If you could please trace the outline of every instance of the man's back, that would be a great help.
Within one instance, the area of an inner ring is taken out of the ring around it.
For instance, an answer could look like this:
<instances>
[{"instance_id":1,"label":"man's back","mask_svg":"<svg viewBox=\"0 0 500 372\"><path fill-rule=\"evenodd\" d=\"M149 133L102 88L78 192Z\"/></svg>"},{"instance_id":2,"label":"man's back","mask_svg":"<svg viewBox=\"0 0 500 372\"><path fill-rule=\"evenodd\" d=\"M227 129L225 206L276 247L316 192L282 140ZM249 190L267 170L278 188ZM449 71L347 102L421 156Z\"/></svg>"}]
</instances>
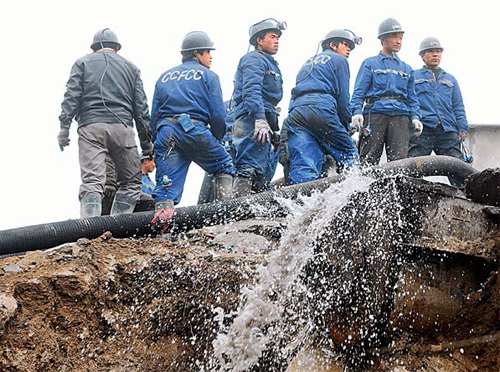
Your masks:
<instances>
[{"instance_id":1,"label":"man's back","mask_svg":"<svg viewBox=\"0 0 500 372\"><path fill-rule=\"evenodd\" d=\"M62 123L75 116L80 126L97 122L113 123L120 122L132 126L134 114L139 114L137 107L146 107L145 111L147 114L147 104L140 78L140 71L135 65L110 49L101 49L101 50L84 56L76 61L72 68L70 78L67 84L67 89L62 106L63 112L60 118Z\"/></svg>"},{"instance_id":2,"label":"man's back","mask_svg":"<svg viewBox=\"0 0 500 372\"><path fill-rule=\"evenodd\" d=\"M58 140L61 151L70 144L69 131L74 117L79 124L78 135L79 157L82 183L80 187L79 197L81 209L79 214L83 219L101 215L103 197L106 181L106 159L110 158L115 166L116 172L117 191L110 211L111 215L115 215L132 212L140 195L140 162L135 139L135 134L132 127L134 120L139 135L141 147L144 155L151 155L153 147L148 127L149 121L149 114L146 97L138 68L117 53L121 46L115 33L108 28L96 32L91 47L94 52L79 59L72 66L70 77L67 83L60 117L60 129Z\"/></svg>"},{"instance_id":3,"label":"man's back","mask_svg":"<svg viewBox=\"0 0 500 372\"><path fill-rule=\"evenodd\" d=\"M157 125L157 122L166 117L172 117L179 114L186 113L190 115L191 119L195 119L211 125L222 128L222 136L225 131L225 112L222 99L222 93L218 76L212 71L195 60L188 60L177 66L168 70L161 75L156 84L152 110L153 119L151 125Z\"/></svg>"},{"instance_id":4,"label":"man's back","mask_svg":"<svg viewBox=\"0 0 500 372\"><path fill-rule=\"evenodd\" d=\"M320 105L326 107L331 107L338 112L342 123L348 124L351 118L349 104L349 83L350 77L349 66L346 58L330 50L327 50L308 60L302 67L297 76L297 82L296 86L292 91L292 102L289 109L299 106L308 105Z\"/></svg>"}]
</instances>

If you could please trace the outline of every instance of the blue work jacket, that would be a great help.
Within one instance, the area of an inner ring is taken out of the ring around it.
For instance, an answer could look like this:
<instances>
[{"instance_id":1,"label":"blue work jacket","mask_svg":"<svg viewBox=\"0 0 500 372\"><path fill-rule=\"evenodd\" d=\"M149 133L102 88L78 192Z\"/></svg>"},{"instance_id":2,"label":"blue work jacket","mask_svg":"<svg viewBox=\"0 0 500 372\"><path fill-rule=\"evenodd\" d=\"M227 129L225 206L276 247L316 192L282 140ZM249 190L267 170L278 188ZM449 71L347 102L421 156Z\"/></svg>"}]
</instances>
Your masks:
<instances>
[{"instance_id":1,"label":"blue work jacket","mask_svg":"<svg viewBox=\"0 0 500 372\"><path fill-rule=\"evenodd\" d=\"M219 140L225 135L225 112L219 78L215 73L195 60L189 60L169 70L162 74L156 84L153 99L150 126L151 130L154 135L160 126L166 124L164 118L171 117L184 113L189 114L190 118L198 120L210 125L211 132Z\"/></svg>"},{"instance_id":2,"label":"blue work jacket","mask_svg":"<svg viewBox=\"0 0 500 372\"><path fill-rule=\"evenodd\" d=\"M414 71L413 74L415 81L415 88L420 105L423 124L434 129L440 122L445 132L467 132L468 128L468 123L460 89L458 83L454 77L440 68L438 70L438 76L436 80L433 71L425 68Z\"/></svg>"},{"instance_id":3,"label":"blue work jacket","mask_svg":"<svg viewBox=\"0 0 500 372\"><path fill-rule=\"evenodd\" d=\"M420 118L420 114L418 100L415 91L415 83L412 74L412 68L407 64L401 61L397 55L393 57L387 56L381 52L376 56L367 58L362 64L358 73L351 101L351 108L353 115L371 112L393 116L399 116L404 115L409 116L411 120ZM374 100L372 104L366 104L363 110L363 102L370 102L370 99ZM395 97L396 95L401 99L384 99L384 97ZM376 100L378 97L383 99Z\"/></svg>"},{"instance_id":4,"label":"blue work jacket","mask_svg":"<svg viewBox=\"0 0 500 372\"><path fill-rule=\"evenodd\" d=\"M324 107L332 107L337 113L341 124L348 128L351 118L349 103L350 96L349 91L349 85L350 75L349 66L346 58L330 50L326 50L306 62L299 71L295 88L292 91L290 110L296 107L306 105L320 105Z\"/></svg>"},{"instance_id":5,"label":"blue work jacket","mask_svg":"<svg viewBox=\"0 0 500 372\"><path fill-rule=\"evenodd\" d=\"M234 105L234 118L237 119L244 115L251 115L256 119L266 119L265 112L267 111L276 114L276 107L281 100L283 95L283 82L281 72L275 59L271 55L260 51L256 50L243 56L240 60L237 69L235 80L233 97ZM280 128L272 128L277 131Z\"/></svg>"}]
</instances>

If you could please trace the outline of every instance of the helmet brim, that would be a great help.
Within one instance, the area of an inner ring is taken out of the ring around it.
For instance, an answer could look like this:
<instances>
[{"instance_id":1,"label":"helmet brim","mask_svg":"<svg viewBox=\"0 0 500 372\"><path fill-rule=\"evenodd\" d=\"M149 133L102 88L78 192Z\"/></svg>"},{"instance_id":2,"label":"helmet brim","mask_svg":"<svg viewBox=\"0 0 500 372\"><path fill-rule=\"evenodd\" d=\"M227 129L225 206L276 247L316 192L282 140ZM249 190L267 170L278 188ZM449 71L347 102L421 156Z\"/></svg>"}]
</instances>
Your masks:
<instances>
[{"instance_id":1,"label":"helmet brim","mask_svg":"<svg viewBox=\"0 0 500 372\"><path fill-rule=\"evenodd\" d=\"M419 51L419 55L422 56L426 51L436 49L440 50L441 52L444 51L444 48L440 47L430 47L422 49Z\"/></svg>"},{"instance_id":2,"label":"helmet brim","mask_svg":"<svg viewBox=\"0 0 500 372\"><path fill-rule=\"evenodd\" d=\"M378 39L382 39L385 36L392 34L399 33L403 34L406 32L402 30L390 30L392 31L387 31L378 35Z\"/></svg>"},{"instance_id":3,"label":"helmet brim","mask_svg":"<svg viewBox=\"0 0 500 372\"><path fill-rule=\"evenodd\" d=\"M212 47L195 47L193 48L189 48L181 49L181 52L191 51L198 50L216 50L216 48Z\"/></svg>"},{"instance_id":4,"label":"helmet brim","mask_svg":"<svg viewBox=\"0 0 500 372\"><path fill-rule=\"evenodd\" d=\"M250 44L256 46L256 40L258 36L259 33L265 32L266 35L267 33L268 32L273 31L277 32L279 37L283 36L282 35L282 31L280 29L276 28L267 28L269 29L265 29L261 30L254 35L249 39Z\"/></svg>"},{"instance_id":5,"label":"helmet brim","mask_svg":"<svg viewBox=\"0 0 500 372\"><path fill-rule=\"evenodd\" d=\"M101 42L96 42L98 43L94 43L90 46L92 50L99 50L101 46ZM118 46L118 49L116 50L120 50L122 47L120 43L116 42L111 42L114 43ZM103 41L102 43L108 42L109 44L109 41Z\"/></svg>"},{"instance_id":6,"label":"helmet brim","mask_svg":"<svg viewBox=\"0 0 500 372\"><path fill-rule=\"evenodd\" d=\"M322 48L324 49L328 47L329 43L337 39L340 40L344 41L349 44L351 51L355 49L355 44L352 40L344 38L338 37L332 37L334 38L325 39L321 44Z\"/></svg>"}]
</instances>

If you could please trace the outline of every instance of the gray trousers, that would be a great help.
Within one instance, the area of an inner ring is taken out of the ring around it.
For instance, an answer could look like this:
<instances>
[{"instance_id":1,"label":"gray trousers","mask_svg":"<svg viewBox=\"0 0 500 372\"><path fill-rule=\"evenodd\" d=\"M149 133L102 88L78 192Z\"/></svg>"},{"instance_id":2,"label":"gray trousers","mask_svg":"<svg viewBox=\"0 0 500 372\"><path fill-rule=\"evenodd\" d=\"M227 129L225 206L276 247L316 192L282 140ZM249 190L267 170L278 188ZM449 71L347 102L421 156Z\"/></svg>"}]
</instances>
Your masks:
<instances>
[{"instance_id":1,"label":"gray trousers","mask_svg":"<svg viewBox=\"0 0 500 372\"><path fill-rule=\"evenodd\" d=\"M367 135L362 135L360 138L359 147L360 159L363 164L375 165L379 163L385 145L388 162L406 158L408 154L410 130L410 120L408 116L390 116L383 114L372 114L368 115L364 115L364 127L370 125L371 129L371 134Z\"/></svg>"},{"instance_id":2,"label":"gray trousers","mask_svg":"<svg viewBox=\"0 0 500 372\"><path fill-rule=\"evenodd\" d=\"M90 194L99 194L102 198L106 179L106 156L109 155L113 161L116 168L117 194L122 194L137 200L139 199L141 190L141 173L140 159L135 140L135 133L132 127L126 126L120 123L94 123L78 127L79 160L81 171L81 177L82 183L80 187L79 200Z\"/></svg>"}]
</instances>

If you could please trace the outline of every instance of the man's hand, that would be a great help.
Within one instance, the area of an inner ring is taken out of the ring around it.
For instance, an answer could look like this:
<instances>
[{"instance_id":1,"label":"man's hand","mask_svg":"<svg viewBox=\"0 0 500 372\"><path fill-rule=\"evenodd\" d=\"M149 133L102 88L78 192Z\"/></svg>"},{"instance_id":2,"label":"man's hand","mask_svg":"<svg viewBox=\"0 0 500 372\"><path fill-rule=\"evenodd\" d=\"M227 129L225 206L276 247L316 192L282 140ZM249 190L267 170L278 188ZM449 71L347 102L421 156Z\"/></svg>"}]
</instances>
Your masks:
<instances>
[{"instance_id":1,"label":"man's hand","mask_svg":"<svg viewBox=\"0 0 500 372\"><path fill-rule=\"evenodd\" d=\"M468 132L459 132L459 138L462 142L463 141L468 137Z\"/></svg>"},{"instance_id":2,"label":"man's hand","mask_svg":"<svg viewBox=\"0 0 500 372\"><path fill-rule=\"evenodd\" d=\"M364 121L364 116L361 114L357 114L352 117L352 125L359 133L362 130Z\"/></svg>"},{"instance_id":3,"label":"man's hand","mask_svg":"<svg viewBox=\"0 0 500 372\"><path fill-rule=\"evenodd\" d=\"M262 144L267 143L269 143L269 134L271 130L266 120L264 119L256 119L255 122L255 129L254 134L251 139L256 141L257 142Z\"/></svg>"},{"instance_id":4,"label":"man's hand","mask_svg":"<svg viewBox=\"0 0 500 372\"><path fill-rule=\"evenodd\" d=\"M69 146L70 142L69 135L69 128L67 128L61 127L57 138L59 143L60 150L63 151L64 151L64 147Z\"/></svg>"},{"instance_id":5,"label":"man's hand","mask_svg":"<svg viewBox=\"0 0 500 372\"><path fill-rule=\"evenodd\" d=\"M153 145L152 143L148 141L148 142L141 143L142 155L146 156L150 156L153 155Z\"/></svg>"},{"instance_id":6,"label":"man's hand","mask_svg":"<svg viewBox=\"0 0 500 372\"><path fill-rule=\"evenodd\" d=\"M418 137L422 134L423 128L423 124L417 119L413 119L412 122L414 129L414 133L416 137Z\"/></svg>"},{"instance_id":7,"label":"man's hand","mask_svg":"<svg viewBox=\"0 0 500 372\"><path fill-rule=\"evenodd\" d=\"M105 197L110 198L112 198L116 192L117 191L115 187L110 185L105 185L104 189L104 193Z\"/></svg>"},{"instance_id":8,"label":"man's hand","mask_svg":"<svg viewBox=\"0 0 500 372\"><path fill-rule=\"evenodd\" d=\"M169 226L169 224L175 212L174 203L172 200L166 200L155 204L155 213L151 223L152 227L161 228L161 233L164 234Z\"/></svg>"},{"instance_id":9,"label":"man's hand","mask_svg":"<svg viewBox=\"0 0 500 372\"><path fill-rule=\"evenodd\" d=\"M279 132L275 131L273 131L272 134L271 142L273 146L273 149L275 152L278 151L279 145L280 147L281 138Z\"/></svg>"}]
</instances>

